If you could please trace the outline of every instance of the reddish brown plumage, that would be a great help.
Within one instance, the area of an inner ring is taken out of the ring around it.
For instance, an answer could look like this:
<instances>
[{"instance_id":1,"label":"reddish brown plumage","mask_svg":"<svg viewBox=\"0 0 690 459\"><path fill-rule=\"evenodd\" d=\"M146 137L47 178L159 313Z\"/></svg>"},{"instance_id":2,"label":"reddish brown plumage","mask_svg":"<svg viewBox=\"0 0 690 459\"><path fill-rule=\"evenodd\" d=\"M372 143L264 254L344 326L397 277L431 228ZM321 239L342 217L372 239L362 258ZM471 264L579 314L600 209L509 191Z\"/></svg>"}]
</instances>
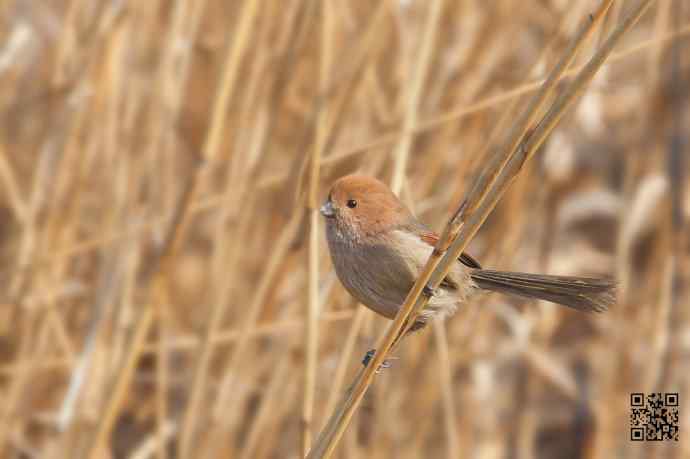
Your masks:
<instances>
[{"instance_id":1,"label":"reddish brown plumage","mask_svg":"<svg viewBox=\"0 0 690 459\"><path fill-rule=\"evenodd\" d=\"M383 183L370 177L355 175L350 175L337 180L332 187L329 197L334 206L342 212L342 217L359 230L364 235L373 237L388 229L393 225L413 219L412 214L398 199L392 191ZM357 205L353 208L349 208L348 203L352 199Z\"/></svg>"},{"instance_id":2,"label":"reddish brown plumage","mask_svg":"<svg viewBox=\"0 0 690 459\"><path fill-rule=\"evenodd\" d=\"M350 175L335 182L321 211L326 218L326 231L331 255L338 277L349 292L362 303L388 318L393 318L438 240L438 236L415 218L409 210L385 184L371 177ZM432 316L450 316L459 304L478 289L482 289L554 302L584 311L601 311L614 301L614 283L607 280L575 277L555 276L482 270L478 262L468 254L462 254L457 264L453 267L436 295L432 298L419 321L423 323Z\"/></svg>"}]
</instances>

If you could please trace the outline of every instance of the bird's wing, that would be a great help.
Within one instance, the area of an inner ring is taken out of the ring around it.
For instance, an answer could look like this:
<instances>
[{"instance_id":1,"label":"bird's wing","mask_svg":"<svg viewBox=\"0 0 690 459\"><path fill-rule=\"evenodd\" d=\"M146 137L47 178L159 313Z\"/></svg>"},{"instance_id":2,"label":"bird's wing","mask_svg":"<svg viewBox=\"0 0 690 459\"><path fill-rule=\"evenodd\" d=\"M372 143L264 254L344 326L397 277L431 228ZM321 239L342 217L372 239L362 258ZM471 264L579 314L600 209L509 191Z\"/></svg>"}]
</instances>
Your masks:
<instances>
[{"instance_id":1,"label":"bird's wing","mask_svg":"<svg viewBox=\"0 0 690 459\"><path fill-rule=\"evenodd\" d=\"M458 259L465 265L471 268L482 269L480 263L471 256L463 252ZM431 246L435 246L438 241L439 237L434 233L430 231L420 231L419 235L422 240Z\"/></svg>"}]
</instances>

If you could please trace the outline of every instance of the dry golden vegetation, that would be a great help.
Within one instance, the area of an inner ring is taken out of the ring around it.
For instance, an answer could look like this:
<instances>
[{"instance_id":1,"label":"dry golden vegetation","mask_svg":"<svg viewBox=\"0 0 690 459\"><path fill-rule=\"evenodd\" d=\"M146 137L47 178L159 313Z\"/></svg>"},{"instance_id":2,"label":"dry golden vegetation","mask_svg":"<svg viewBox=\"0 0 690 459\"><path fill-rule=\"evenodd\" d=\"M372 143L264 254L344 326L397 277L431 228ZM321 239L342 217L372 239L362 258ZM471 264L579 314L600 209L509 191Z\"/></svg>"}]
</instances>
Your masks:
<instances>
[{"instance_id":1,"label":"dry golden vegetation","mask_svg":"<svg viewBox=\"0 0 690 459\"><path fill-rule=\"evenodd\" d=\"M361 365L360 360L389 324L353 302L333 274L317 209L333 179L356 170L388 181L423 221L440 230L567 46L603 2L592 0L405 1L9 0L0 4L0 179L2 279L0 314L0 458L295 458L304 456ZM486 294L461 307L455 317L404 340L391 367L377 375L334 452L341 458L529 458L690 457L690 35L690 4L683 0L657 0L617 45L604 66L510 188L468 246L468 252L490 268L618 278L618 303L606 314L586 315L555 306ZM629 438L630 392L679 392L681 441L633 443ZM567 84L640 0L614 1L555 89Z\"/></svg>"}]
</instances>

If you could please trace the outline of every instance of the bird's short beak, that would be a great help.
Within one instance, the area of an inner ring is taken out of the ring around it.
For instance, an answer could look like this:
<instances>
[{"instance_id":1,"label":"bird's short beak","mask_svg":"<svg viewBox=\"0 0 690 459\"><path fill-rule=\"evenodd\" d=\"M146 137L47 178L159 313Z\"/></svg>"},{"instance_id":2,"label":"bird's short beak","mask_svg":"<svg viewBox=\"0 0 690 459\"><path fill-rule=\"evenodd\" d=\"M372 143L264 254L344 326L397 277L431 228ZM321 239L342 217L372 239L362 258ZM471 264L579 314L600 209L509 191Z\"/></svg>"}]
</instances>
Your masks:
<instances>
[{"instance_id":1,"label":"bird's short beak","mask_svg":"<svg viewBox=\"0 0 690 459\"><path fill-rule=\"evenodd\" d=\"M320 211L320 213L324 216L328 218L333 218L335 215L335 210L330 200L328 200L321 206Z\"/></svg>"}]
</instances>

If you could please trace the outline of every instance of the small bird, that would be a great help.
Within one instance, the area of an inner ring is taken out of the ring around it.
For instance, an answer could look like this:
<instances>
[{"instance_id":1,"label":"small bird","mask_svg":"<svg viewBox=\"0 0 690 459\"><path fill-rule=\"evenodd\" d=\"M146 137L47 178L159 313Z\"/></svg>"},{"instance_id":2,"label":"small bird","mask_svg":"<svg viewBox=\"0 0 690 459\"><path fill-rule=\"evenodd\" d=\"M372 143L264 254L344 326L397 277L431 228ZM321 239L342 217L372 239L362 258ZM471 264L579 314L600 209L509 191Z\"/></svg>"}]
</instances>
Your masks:
<instances>
[{"instance_id":1,"label":"small bird","mask_svg":"<svg viewBox=\"0 0 690 459\"><path fill-rule=\"evenodd\" d=\"M331 257L338 277L350 294L364 305L389 319L393 319L432 252L439 237L415 218L410 211L384 183L368 176L350 175L336 180L320 211L326 220L326 233ZM615 301L615 284L612 280L582 277L559 276L489 270L485 269L472 257L463 253L411 327L411 331L421 329L430 319L448 317L456 311L457 307L475 293L482 290L544 300L588 312L603 312Z\"/></svg>"}]
</instances>

